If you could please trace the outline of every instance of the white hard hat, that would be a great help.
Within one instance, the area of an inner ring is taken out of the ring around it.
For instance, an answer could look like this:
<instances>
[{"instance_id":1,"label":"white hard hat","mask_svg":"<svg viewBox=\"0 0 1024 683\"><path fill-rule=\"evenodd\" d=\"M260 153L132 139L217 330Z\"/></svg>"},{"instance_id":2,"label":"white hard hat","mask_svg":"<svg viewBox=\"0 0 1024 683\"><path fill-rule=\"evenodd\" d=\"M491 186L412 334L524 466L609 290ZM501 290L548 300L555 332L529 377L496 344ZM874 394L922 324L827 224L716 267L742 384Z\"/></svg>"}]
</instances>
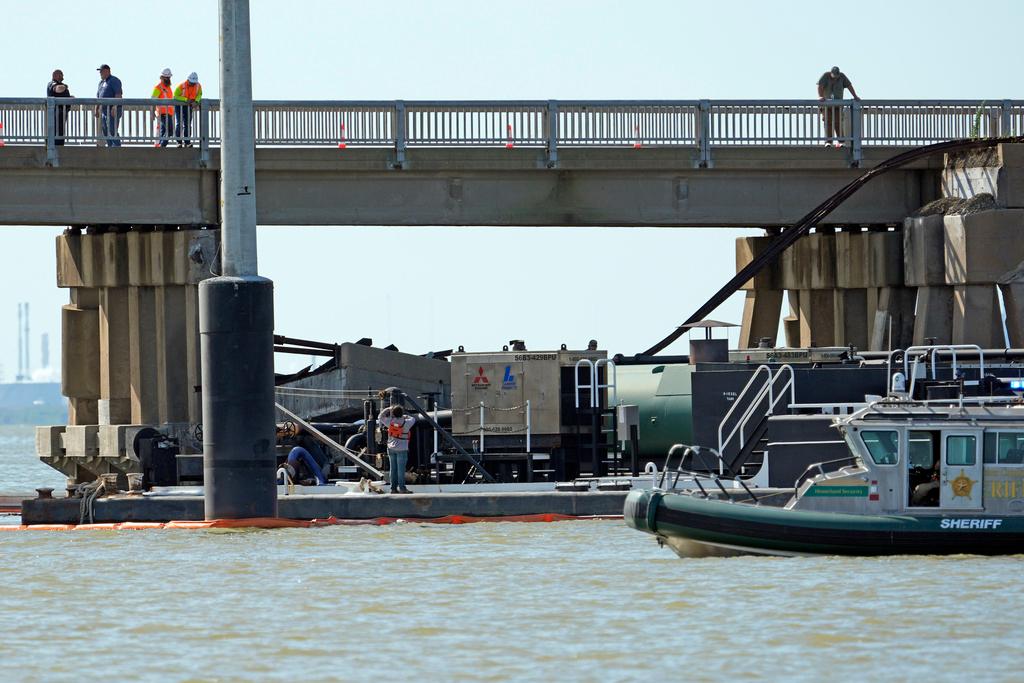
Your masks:
<instances>
[{"instance_id":1,"label":"white hard hat","mask_svg":"<svg viewBox=\"0 0 1024 683\"><path fill-rule=\"evenodd\" d=\"M166 68L162 70L161 75L163 77L171 77L172 75L172 71L168 68Z\"/></svg>"},{"instance_id":2,"label":"white hard hat","mask_svg":"<svg viewBox=\"0 0 1024 683\"><path fill-rule=\"evenodd\" d=\"M187 78L188 82L194 84L198 82L198 76L196 72L191 72L188 76Z\"/></svg>"}]
</instances>

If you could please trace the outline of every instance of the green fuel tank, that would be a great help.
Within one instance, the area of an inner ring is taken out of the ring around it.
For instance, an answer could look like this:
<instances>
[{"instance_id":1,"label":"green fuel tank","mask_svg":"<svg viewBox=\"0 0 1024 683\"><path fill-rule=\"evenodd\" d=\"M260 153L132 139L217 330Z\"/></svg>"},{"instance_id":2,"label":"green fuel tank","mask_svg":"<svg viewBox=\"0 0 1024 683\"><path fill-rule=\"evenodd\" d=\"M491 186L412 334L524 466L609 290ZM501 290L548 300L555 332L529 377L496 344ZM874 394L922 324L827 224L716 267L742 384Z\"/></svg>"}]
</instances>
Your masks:
<instances>
[{"instance_id":1,"label":"green fuel tank","mask_svg":"<svg viewBox=\"0 0 1024 683\"><path fill-rule=\"evenodd\" d=\"M692 444L693 425L692 418L692 365L681 363L669 364L620 365L616 367L617 403L638 405L639 411L639 452L641 465L648 460L662 461L673 444Z\"/></svg>"}]
</instances>

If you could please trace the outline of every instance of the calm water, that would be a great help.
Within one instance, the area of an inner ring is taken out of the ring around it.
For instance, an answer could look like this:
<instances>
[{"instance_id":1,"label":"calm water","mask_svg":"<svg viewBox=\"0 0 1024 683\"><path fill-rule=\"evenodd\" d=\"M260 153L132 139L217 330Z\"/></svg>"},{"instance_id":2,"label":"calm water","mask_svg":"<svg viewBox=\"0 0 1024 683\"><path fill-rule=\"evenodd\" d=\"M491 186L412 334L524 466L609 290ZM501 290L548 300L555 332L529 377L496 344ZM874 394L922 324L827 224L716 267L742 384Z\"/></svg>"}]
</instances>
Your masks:
<instances>
[{"instance_id":1,"label":"calm water","mask_svg":"<svg viewBox=\"0 0 1024 683\"><path fill-rule=\"evenodd\" d=\"M0 614L6 629L0 640L0 680L68 680L99 675L112 680L528 680L649 681L654 674L676 679L903 680L1020 680L1024 649L1024 597L1016 585L1024 567L1022 558L744 558L683 560L618 522L570 522L550 524L400 525L266 531L0 532ZM25 463L4 450L0 490L12 488L9 467Z\"/></svg>"}]
</instances>

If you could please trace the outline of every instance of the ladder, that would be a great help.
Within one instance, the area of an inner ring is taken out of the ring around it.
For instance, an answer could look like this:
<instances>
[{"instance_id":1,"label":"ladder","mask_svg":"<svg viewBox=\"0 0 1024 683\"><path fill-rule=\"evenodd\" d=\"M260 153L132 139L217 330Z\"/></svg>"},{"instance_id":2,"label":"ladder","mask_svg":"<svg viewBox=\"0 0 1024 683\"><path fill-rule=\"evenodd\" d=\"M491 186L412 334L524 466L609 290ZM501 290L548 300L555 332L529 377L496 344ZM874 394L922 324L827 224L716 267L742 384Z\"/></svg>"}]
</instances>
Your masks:
<instances>
[{"instance_id":1,"label":"ladder","mask_svg":"<svg viewBox=\"0 0 1024 683\"><path fill-rule=\"evenodd\" d=\"M617 394L617 370L614 361L602 358L595 361L583 358L577 361L574 367L574 397L577 413L589 413L591 417L591 428L589 448L592 472L592 476L601 476L604 472L618 474L621 467L621 460L616 436L615 407L618 403ZM587 381L581 382L581 369L584 369ZM605 381L601 382L601 368L605 369ZM606 399L603 403L601 399L602 394Z\"/></svg>"},{"instance_id":2,"label":"ladder","mask_svg":"<svg viewBox=\"0 0 1024 683\"><path fill-rule=\"evenodd\" d=\"M718 453L722 456L719 465L721 471L725 465L738 472L746 460L760 448L759 454L763 459L768 418L782 409L787 414L791 405L795 403L795 375L792 367L787 363L774 370L768 365L759 365L720 423L718 429Z\"/></svg>"}]
</instances>

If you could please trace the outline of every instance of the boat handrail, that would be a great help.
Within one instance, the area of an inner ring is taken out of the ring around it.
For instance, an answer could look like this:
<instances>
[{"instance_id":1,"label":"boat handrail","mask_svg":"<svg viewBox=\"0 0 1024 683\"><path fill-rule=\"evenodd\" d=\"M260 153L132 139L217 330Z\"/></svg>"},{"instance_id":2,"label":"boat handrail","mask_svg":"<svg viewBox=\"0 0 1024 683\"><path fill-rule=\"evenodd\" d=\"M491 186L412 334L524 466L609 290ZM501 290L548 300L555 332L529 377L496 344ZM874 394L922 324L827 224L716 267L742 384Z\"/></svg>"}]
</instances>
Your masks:
<instances>
[{"instance_id":1,"label":"boat handrail","mask_svg":"<svg viewBox=\"0 0 1024 683\"><path fill-rule=\"evenodd\" d=\"M661 479L657 487L663 490L671 491L675 489L680 479L685 475L692 479L705 498L709 497L708 492L701 483L702 478L712 482L732 501L732 497L722 483L722 478L713 470L725 468L730 472L730 480L739 484L755 504L759 504L758 498L746 484L733 470L720 454L713 448L675 444L669 450L662 473ZM707 452L713 455L718 461L717 467L708 467L706 473L682 468L687 455L700 456L702 462L706 467L707 463L704 457ZM679 451L683 452L674 471L670 472L670 464L672 456ZM664 484L671 479L671 483L667 489ZM674 474L674 479L670 478Z\"/></svg>"},{"instance_id":2,"label":"boat handrail","mask_svg":"<svg viewBox=\"0 0 1024 683\"><path fill-rule=\"evenodd\" d=\"M1022 398L1015 396L979 396L975 397L961 397L957 399L944 398L934 399L917 399L886 397L869 403L860 409L848 415L838 416L833 424L845 424L862 419L872 413L884 415L878 408L890 407L941 406L962 408L964 404L983 407L989 404L998 404L1009 405L1022 403Z\"/></svg>"},{"instance_id":3,"label":"boat handrail","mask_svg":"<svg viewBox=\"0 0 1024 683\"><path fill-rule=\"evenodd\" d=\"M280 481L285 487L285 495L290 495L294 493L295 485L287 469L283 465L277 469L275 477L275 482Z\"/></svg>"},{"instance_id":4,"label":"boat handrail","mask_svg":"<svg viewBox=\"0 0 1024 683\"><path fill-rule=\"evenodd\" d=\"M810 464L796 480L794 486L794 497L799 500L800 492L800 486L806 481L811 479L810 475L813 470L817 470L817 474L811 476L826 476L827 474L823 467L827 465L833 465L839 463L847 463L854 466L860 462L860 457L856 455L851 455L836 459ZM837 467L828 471L833 472L839 471L843 467Z\"/></svg>"},{"instance_id":5,"label":"boat handrail","mask_svg":"<svg viewBox=\"0 0 1024 683\"><path fill-rule=\"evenodd\" d=\"M849 414L854 411L866 406L867 402L861 401L859 402L833 402L811 403L792 403L787 406L791 410L806 410L810 409L824 411L827 409L844 412L830 413L820 412L824 415L835 414Z\"/></svg>"},{"instance_id":6,"label":"boat handrail","mask_svg":"<svg viewBox=\"0 0 1024 683\"><path fill-rule=\"evenodd\" d=\"M652 488L657 488L658 484L659 471L656 464L652 461L648 461L644 467L643 474L650 474L652 478L651 485L652 483Z\"/></svg>"},{"instance_id":7,"label":"boat handrail","mask_svg":"<svg viewBox=\"0 0 1024 683\"><path fill-rule=\"evenodd\" d=\"M985 376L985 363L984 350L977 344L934 344L932 345L917 345L911 346L906 349L893 349L887 356L886 390L887 394L889 389L888 383L892 382L892 360L898 354L902 354L903 370L904 377L909 379L908 393L912 396L916 380L917 371L910 373L910 355L925 355L930 362L931 379L937 379L937 351L948 351L952 357L952 370L953 378L957 378L957 351L974 351L978 352L979 374L980 379ZM915 368L919 360L915 357Z\"/></svg>"}]
</instances>

